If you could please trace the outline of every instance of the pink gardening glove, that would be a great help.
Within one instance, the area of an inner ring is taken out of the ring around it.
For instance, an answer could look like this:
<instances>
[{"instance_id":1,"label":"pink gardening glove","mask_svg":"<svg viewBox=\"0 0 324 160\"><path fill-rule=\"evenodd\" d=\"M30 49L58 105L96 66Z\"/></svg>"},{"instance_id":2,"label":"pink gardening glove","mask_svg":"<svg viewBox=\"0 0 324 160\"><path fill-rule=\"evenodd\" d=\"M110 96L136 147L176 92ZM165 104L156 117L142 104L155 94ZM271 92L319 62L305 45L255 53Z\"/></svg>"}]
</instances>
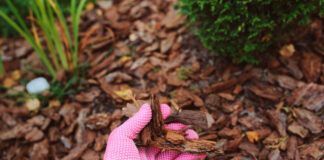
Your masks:
<instances>
[{"instance_id":1,"label":"pink gardening glove","mask_svg":"<svg viewBox=\"0 0 324 160\"><path fill-rule=\"evenodd\" d=\"M206 157L206 155L195 155L187 153L183 153L176 151L167 151L161 152L161 149L151 147L147 148L141 147L142 148L137 148L133 140L137 137L137 135L150 121L152 116L152 112L149 104L144 104L136 114L120 126L113 131L110 135L108 140L104 157L104 160L192 160ZM161 109L163 118L165 119L171 114L171 110L169 106L165 104L161 104ZM165 126L166 129L180 130L186 127L186 125L179 123L173 123ZM186 138L191 139L198 139L199 137L197 133L191 129L186 130L187 135Z\"/></svg>"}]
</instances>

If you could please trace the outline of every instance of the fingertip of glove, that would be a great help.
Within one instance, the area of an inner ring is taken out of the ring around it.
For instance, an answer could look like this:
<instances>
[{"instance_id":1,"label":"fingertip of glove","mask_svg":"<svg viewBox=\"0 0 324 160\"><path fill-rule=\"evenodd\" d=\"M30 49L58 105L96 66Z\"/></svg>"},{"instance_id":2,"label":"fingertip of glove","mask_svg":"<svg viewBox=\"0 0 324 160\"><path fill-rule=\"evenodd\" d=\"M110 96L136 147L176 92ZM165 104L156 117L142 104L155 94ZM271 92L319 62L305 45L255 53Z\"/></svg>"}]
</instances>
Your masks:
<instances>
[{"instance_id":1,"label":"fingertip of glove","mask_svg":"<svg viewBox=\"0 0 324 160\"><path fill-rule=\"evenodd\" d=\"M171 124L166 124L165 127L165 129L176 130L180 130L188 126L181 123L169 123Z\"/></svg>"},{"instance_id":2,"label":"fingertip of glove","mask_svg":"<svg viewBox=\"0 0 324 160\"><path fill-rule=\"evenodd\" d=\"M138 113L136 114L139 114L139 117L143 118L148 121L150 121L152 115L152 111L150 105L146 103L142 105Z\"/></svg>"},{"instance_id":3,"label":"fingertip of glove","mask_svg":"<svg viewBox=\"0 0 324 160\"><path fill-rule=\"evenodd\" d=\"M189 129L184 132L187 134L186 138L191 139L199 139L199 135L193 130L191 129Z\"/></svg>"},{"instance_id":4,"label":"fingertip of glove","mask_svg":"<svg viewBox=\"0 0 324 160\"><path fill-rule=\"evenodd\" d=\"M166 104L162 104L160 105L163 118L165 119L169 117L171 113L171 108Z\"/></svg>"}]
</instances>

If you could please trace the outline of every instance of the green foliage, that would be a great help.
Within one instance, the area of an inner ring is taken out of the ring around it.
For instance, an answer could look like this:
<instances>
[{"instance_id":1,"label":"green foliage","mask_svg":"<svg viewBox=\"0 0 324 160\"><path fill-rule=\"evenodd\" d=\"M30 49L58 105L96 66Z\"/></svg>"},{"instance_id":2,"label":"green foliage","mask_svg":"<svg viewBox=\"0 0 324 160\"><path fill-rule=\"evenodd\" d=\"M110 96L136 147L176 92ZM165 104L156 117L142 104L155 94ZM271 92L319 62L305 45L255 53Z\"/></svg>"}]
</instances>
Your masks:
<instances>
[{"instance_id":1,"label":"green foliage","mask_svg":"<svg viewBox=\"0 0 324 160\"><path fill-rule=\"evenodd\" d=\"M11 2L12 2L19 12L19 13L23 18L28 25L29 26L30 25L29 21L27 21L26 15L28 15L30 8L29 0L11 0ZM19 33L13 28L5 21L0 20L0 36L2 37L6 37L17 36ZM7 15L11 18L15 19L15 18L12 11L9 9L5 1L4 0L0 0L0 11L4 12ZM58 1L64 14L65 15L69 14L70 8L70 4L71 4L69 0L60 0ZM87 0L87 2L95 2L95 0Z\"/></svg>"},{"instance_id":2,"label":"green foliage","mask_svg":"<svg viewBox=\"0 0 324 160\"><path fill-rule=\"evenodd\" d=\"M17 35L17 33L6 21L0 20L0 33L1 37L5 37ZM12 0L12 2L15 6L19 10L21 15L28 15L29 8L29 4L28 0ZM10 17L13 17L13 13L8 6L4 0L0 1L0 11L4 12L4 13Z\"/></svg>"},{"instance_id":3,"label":"green foliage","mask_svg":"<svg viewBox=\"0 0 324 160\"><path fill-rule=\"evenodd\" d=\"M0 16L7 22L24 38L28 41L40 57L43 62L47 68L51 76L55 78L59 70L63 68L66 71L71 71L77 67L78 43L78 39L79 23L82 10L87 0L81 0L77 2L77 0L71 0L71 7L70 11L72 20L72 33L71 35L64 16L63 11L59 4L57 0L32 0L28 1L32 12L29 13L32 24L31 32L30 32L19 11L11 1L12 0L5 0L8 6L16 19L16 21L5 13L0 10ZM46 43L46 47L41 45L40 38L37 31L36 24L38 25L42 32L43 38ZM61 31L57 26L56 19L58 19L59 25L62 29ZM44 53L48 49L50 56Z\"/></svg>"},{"instance_id":4,"label":"green foliage","mask_svg":"<svg viewBox=\"0 0 324 160\"><path fill-rule=\"evenodd\" d=\"M3 63L1 53L0 55L0 78L2 78L4 76L5 72L5 71Z\"/></svg>"},{"instance_id":5,"label":"green foliage","mask_svg":"<svg viewBox=\"0 0 324 160\"><path fill-rule=\"evenodd\" d=\"M309 24L312 16L315 15L323 16L324 10L324 0L246 0L225 1L223 0L180 0L179 7L180 5L182 13L189 17L189 21L196 26L195 33L199 36L205 47L217 55L221 55L230 57L237 62L242 62L257 63L256 56L258 56L271 46L273 46L275 40L279 40L294 31L297 26Z\"/></svg>"}]
</instances>

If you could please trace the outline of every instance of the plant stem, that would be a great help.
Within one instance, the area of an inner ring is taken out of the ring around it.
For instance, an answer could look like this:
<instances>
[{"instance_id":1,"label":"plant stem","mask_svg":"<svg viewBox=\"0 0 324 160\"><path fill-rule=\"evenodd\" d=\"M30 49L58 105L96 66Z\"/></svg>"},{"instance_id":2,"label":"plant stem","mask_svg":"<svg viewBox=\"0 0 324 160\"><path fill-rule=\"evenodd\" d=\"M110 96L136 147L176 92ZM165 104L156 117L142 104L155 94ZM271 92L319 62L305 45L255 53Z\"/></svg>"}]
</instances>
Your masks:
<instances>
[{"instance_id":1,"label":"plant stem","mask_svg":"<svg viewBox=\"0 0 324 160\"><path fill-rule=\"evenodd\" d=\"M2 78L4 76L5 72L4 65L3 64L2 57L0 54L0 78Z\"/></svg>"}]
</instances>

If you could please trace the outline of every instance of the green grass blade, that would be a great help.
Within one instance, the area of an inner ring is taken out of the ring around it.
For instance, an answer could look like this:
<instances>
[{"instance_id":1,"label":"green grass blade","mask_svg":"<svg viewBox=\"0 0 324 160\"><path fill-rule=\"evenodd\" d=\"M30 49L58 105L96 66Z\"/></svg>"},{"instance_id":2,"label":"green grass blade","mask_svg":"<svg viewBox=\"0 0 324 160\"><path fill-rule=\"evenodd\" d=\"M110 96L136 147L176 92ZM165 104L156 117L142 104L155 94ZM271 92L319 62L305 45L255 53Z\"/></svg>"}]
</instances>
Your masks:
<instances>
[{"instance_id":1,"label":"green grass blade","mask_svg":"<svg viewBox=\"0 0 324 160\"><path fill-rule=\"evenodd\" d=\"M76 0L71 0L71 15L73 20L75 17L75 15L76 11L75 13L76 5Z\"/></svg>"},{"instance_id":2,"label":"green grass blade","mask_svg":"<svg viewBox=\"0 0 324 160\"><path fill-rule=\"evenodd\" d=\"M4 13L1 10L0 13L0 17L1 17L9 23L15 30L29 42L38 54L48 69L51 75L54 77L56 76L56 73L51 64L46 56L46 55L42 49L38 47L31 34L27 34L19 27L17 23L16 23L12 20Z\"/></svg>"},{"instance_id":3,"label":"green grass blade","mask_svg":"<svg viewBox=\"0 0 324 160\"><path fill-rule=\"evenodd\" d=\"M21 16L18 12L16 8L12 3L11 0L6 0L6 2L11 10L13 12L19 23L19 25L21 25L25 33L26 31L26 34L30 34L31 36L31 34L28 29L28 28L24 22Z\"/></svg>"},{"instance_id":4,"label":"green grass blade","mask_svg":"<svg viewBox=\"0 0 324 160\"><path fill-rule=\"evenodd\" d=\"M79 23L82 11L83 7L84 8L86 1L87 0L81 0L81 1L77 8L76 12L74 16L72 15L72 27L73 31L74 47L74 51L72 55L73 63L74 61L74 66L77 66L78 58L78 37L79 27ZM71 6L72 8L72 12L73 14L73 7L75 7L76 6ZM75 8L74 11L75 13ZM74 5L76 5L75 3ZM73 5L73 2L72 3Z\"/></svg>"},{"instance_id":5,"label":"green grass blade","mask_svg":"<svg viewBox=\"0 0 324 160\"><path fill-rule=\"evenodd\" d=\"M27 35L23 30L23 29L20 28L17 23L16 23L7 16L4 12L0 11L0 17L1 17L6 21L20 34L26 39L29 39L27 38L32 36L31 35Z\"/></svg>"},{"instance_id":6,"label":"green grass blade","mask_svg":"<svg viewBox=\"0 0 324 160\"><path fill-rule=\"evenodd\" d=\"M32 9L36 17L38 24L42 30L42 31L44 35L43 35L49 50L52 57L52 60L57 71L58 69L59 71L59 65L56 53L55 52L53 41L51 39L50 30L52 29L48 29L44 23L44 21L42 19L40 11L38 9L37 5L34 4L36 3L32 3Z\"/></svg>"},{"instance_id":7,"label":"green grass blade","mask_svg":"<svg viewBox=\"0 0 324 160\"><path fill-rule=\"evenodd\" d=\"M58 0L56 0L54 1L57 8L53 10L56 12L56 13L63 27L65 34L66 34L69 45L72 47L72 42L70 34L67 23L64 16L60 6L57 1Z\"/></svg>"},{"instance_id":8,"label":"green grass blade","mask_svg":"<svg viewBox=\"0 0 324 160\"><path fill-rule=\"evenodd\" d=\"M2 78L4 76L5 72L5 71L2 59L2 55L0 55L0 78Z\"/></svg>"},{"instance_id":9,"label":"green grass blade","mask_svg":"<svg viewBox=\"0 0 324 160\"><path fill-rule=\"evenodd\" d=\"M58 32L57 28L53 29L52 28L51 34L52 32L52 36L57 53L60 59L62 65L65 70L68 70L68 64L66 54L63 43L60 38L59 32ZM49 9L49 14L48 14L50 22L49 20L50 25L51 24L50 26L56 26L55 21L55 19L53 13L51 9Z\"/></svg>"},{"instance_id":10,"label":"green grass blade","mask_svg":"<svg viewBox=\"0 0 324 160\"><path fill-rule=\"evenodd\" d=\"M62 65L65 70L68 70L68 65L65 52L64 51L64 47L61 41L58 31L55 27L56 27L55 20L52 10L52 8L46 8L46 7L44 3L44 0L36 0L38 9L39 9L42 17L41 21L43 21L45 29L46 27L47 29L47 31L50 32L52 41L54 42L55 49L57 53ZM46 0L45 4L49 2L48 1ZM48 9L47 13L46 11L45 8L46 9Z\"/></svg>"}]
</instances>

